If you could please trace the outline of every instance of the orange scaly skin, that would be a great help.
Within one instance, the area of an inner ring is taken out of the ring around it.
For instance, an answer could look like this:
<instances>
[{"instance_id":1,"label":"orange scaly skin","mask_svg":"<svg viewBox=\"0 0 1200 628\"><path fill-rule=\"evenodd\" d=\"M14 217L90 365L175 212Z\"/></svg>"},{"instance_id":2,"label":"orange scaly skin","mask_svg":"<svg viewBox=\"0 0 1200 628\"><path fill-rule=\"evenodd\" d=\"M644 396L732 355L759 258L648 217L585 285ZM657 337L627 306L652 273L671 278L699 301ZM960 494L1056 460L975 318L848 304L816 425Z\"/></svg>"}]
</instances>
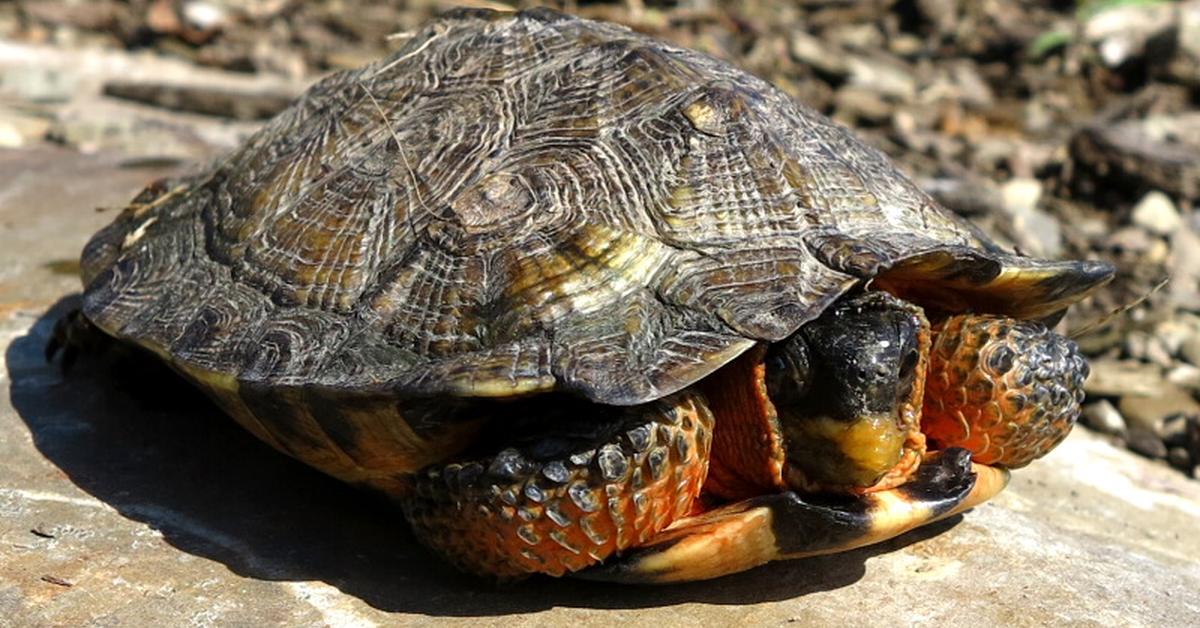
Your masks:
<instances>
[{"instance_id":1,"label":"orange scaly skin","mask_svg":"<svg viewBox=\"0 0 1200 628\"><path fill-rule=\"evenodd\" d=\"M975 462L1018 468L1047 453L1067 436L1078 414L1083 395L1082 382L1087 374L1086 364L1071 341L1055 335L1040 324L992 316L965 315L948 318L937 332L930 356L930 376L927 381L922 428L936 448L962 447L972 451ZM1060 371L1070 366L1072 381L1063 383Z\"/></svg>"},{"instance_id":2,"label":"orange scaly skin","mask_svg":"<svg viewBox=\"0 0 1200 628\"><path fill-rule=\"evenodd\" d=\"M713 444L708 477L704 486L705 493L724 500L733 501L789 489L782 474L786 463L778 415L774 404L768 396L766 384L765 346L757 346L722 369L718 376L709 378L703 384L709 406L717 420L713 435Z\"/></svg>"},{"instance_id":3,"label":"orange scaly skin","mask_svg":"<svg viewBox=\"0 0 1200 628\"><path fill-rule=\"evenodd\" d=\"M497 474L497 458L425 470L415 478L413 492L403 500L404 510L418 538L464 570L499 579L514 579L538 572L558 576L598 563L619 550L644 544L669 524L689 514L706 475L713 419L701 395L686 391L646 405L639 415L636 411L615 439L560 460L536 462L526 459ZM657 425L632 435L652 417Z\"/></svg>"}]
</instances>

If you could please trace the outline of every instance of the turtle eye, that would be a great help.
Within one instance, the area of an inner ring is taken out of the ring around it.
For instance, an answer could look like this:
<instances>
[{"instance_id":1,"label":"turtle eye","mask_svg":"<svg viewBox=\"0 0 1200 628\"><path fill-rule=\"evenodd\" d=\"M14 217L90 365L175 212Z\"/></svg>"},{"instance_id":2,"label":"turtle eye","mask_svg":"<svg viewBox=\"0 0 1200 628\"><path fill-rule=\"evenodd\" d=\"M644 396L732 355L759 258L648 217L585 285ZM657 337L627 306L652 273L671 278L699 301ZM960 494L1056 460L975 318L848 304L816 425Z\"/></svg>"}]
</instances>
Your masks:
<instances>
[{"instance_id":1,"label":"turtle eye","mask_svg":"<svg viewBox=\"0 0 1200 628\"><path fill-rule=\"evenodd\" d=\"M784 404L799 401L808 392L810 371L807 351L801 340L791 339L772 347L765 359L766 373L765 377L768 394L775 404Z\"/></svg>"}]
</instances>

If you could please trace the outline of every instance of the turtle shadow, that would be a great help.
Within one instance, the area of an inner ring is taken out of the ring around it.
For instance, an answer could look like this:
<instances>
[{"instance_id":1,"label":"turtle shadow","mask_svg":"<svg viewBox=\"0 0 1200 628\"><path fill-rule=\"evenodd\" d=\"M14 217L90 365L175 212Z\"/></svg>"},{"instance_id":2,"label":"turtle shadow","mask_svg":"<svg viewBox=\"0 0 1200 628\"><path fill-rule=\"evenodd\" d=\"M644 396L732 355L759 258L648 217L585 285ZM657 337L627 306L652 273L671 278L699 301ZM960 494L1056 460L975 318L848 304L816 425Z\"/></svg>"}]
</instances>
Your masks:
<instances>
[{"instance_id":1,"label":"turtle shadow","mask_svg":"<svg viewBox=\"0 0 1200 628\"><path fill-rule=\"evenodd\" d=\"M957 524L958 516L881 544L840 554L772 564L710 582L644 587L541 577L501 587L457 573L419 546L399 513L386 502L320 474L262 444L221 414L205 397L162 365L134 356L83 359L67 374L44 360L43 349L57 319L78 304L78 296L61 299L5 351L12 406L26 424L38 451L65 473L71 482L128 518L160 531L165 541L182 552L220 562L240 576L272 581L323 581L379 610L442 616L495 616L538 611L558 606L612 609L646 608L693 602L722 605L749 604L793 598L852 585L864 576L867 559L936 535Z\"/></svg>"}]
</instances>

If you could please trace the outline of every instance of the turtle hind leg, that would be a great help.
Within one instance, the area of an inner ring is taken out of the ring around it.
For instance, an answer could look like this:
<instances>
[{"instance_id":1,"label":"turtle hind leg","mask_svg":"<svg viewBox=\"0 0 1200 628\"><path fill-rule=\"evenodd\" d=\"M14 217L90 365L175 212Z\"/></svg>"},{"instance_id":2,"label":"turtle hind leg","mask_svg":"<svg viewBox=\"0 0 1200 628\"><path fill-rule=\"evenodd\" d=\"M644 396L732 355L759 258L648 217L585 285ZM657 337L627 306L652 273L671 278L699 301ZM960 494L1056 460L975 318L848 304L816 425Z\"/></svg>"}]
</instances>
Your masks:
<instances>
[{"instance_id":1,"label":"turtle hind leg","mask_svg":"<svg viewBox=\"0 0 1200 628\"><path fill-rule=\"evenodd\" d=\"M50 336L44 348L44 355L47 362L59 361L60 367L64 373L69 372L81 356L101 355L113 352L118 345L115 340L95 326L83 313L81 309L75 308L66 313L56 321Z\"/></svg>"},{"instance_id":2,"label":"turtle hind leg","mask_svg":"<svg viewBox=\"0 0 1200 628\"><path fill-rule=\"evenodd\" d=\"M588 579L634 583L667 583L708 579L743 571L771 561L835 553L874 544L963 511L989 499L1006 486L1008 471L971 463L969 453L959 448L928 455L914 477L900 487L855 497L837 496L826 502L805 499L790 491L752 498L679 521L663 533L617 559L575 575Z\"/></svg>"},{"instance_id":3,"label":"turtle hind leg","mask_svg":"<svg viewBox=\"0 0 1200 628\"><path fill-rule=\"evenodd\" d=\"M502 442L506 448L476 460L428 467L417 474L400 502L417 538L463 570L506 581L537 573L560 576L602 561L619 550L642 544L691 510L707 472L713 420L703 395L687 391L626 411L615 420L589 414L615 410L597 406L571 406L586 416L561 416L548 424L544 416L528 440L511 433ZM494 421L502 427L511 423L501 416ZM584 431L572 433L572 424Z\"/></svg>"}]
</instances>

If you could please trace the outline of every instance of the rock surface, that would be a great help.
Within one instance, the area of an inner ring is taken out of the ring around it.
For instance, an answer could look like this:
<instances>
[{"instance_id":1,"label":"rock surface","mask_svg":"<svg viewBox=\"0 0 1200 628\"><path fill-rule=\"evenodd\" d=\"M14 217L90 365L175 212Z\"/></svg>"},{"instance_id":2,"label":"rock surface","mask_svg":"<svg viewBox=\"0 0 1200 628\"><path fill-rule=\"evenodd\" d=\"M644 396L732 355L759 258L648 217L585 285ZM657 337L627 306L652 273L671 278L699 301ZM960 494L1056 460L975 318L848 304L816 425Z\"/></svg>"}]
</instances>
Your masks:
<instances>
[{"instance_id":1,"label":"rock surface","mask_svg":"<svg viewBox=\"0 0 1200 628\"><path fill-rule=\"evenodd\" d=\"M119 166L118 158L52 149L0 151L0 328L6 368L0 370L0 625L305 625L360 626L427 623L478 625L854 625L932 621L936 625L1189 625L1200 611L1200 485L1079 429L1053 454L1016 475L1010 490L967 515L875 547L835 556L772 565L714 582L657 588L638 588L540 579L499 589L456 574L418 547L396 514L386 506L283 457L242 432L198 396L160 372L107 372L84 363L66 377L42 359L43 346L57 316L72 304L60 297L79 291L72 261L88 235L114 215L93 208L118 206L163 170Z\"/></svg>"}]
</instances>

